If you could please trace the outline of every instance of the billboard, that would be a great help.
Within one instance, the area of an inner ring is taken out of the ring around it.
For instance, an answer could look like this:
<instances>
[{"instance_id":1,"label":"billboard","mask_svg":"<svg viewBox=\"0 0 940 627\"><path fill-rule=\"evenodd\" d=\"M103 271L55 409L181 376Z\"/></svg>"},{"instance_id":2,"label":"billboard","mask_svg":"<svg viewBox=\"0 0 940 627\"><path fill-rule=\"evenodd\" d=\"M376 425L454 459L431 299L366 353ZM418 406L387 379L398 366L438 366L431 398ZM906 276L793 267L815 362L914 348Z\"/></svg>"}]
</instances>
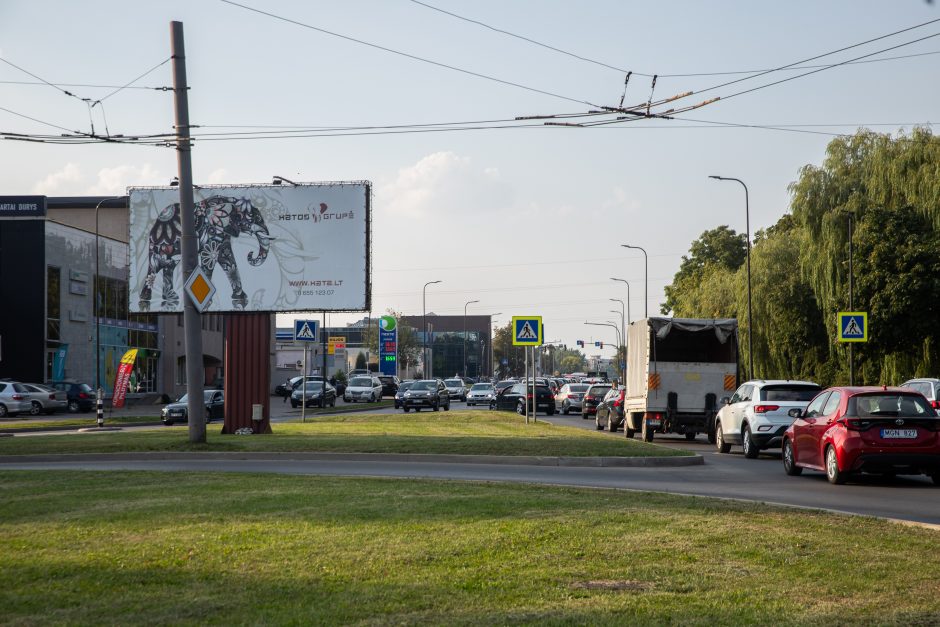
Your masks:
<instances>
[{"instance_id":1,"label":"billboard","mask_svg":"<svg viewBox=\"0 0 940 627\"><path fill-rule=\"evenodd\" d=\"M203 313L242 311L287 312L314 311L368 311L371 297L370 266L371 183L362 181L320 184L198 187L194 191L198 263L217 290ZM181 230L178 188L129 188L130 312L174 313L183 311L183 286L187 277L182 277Z\"/></svg>"}]
</instances>

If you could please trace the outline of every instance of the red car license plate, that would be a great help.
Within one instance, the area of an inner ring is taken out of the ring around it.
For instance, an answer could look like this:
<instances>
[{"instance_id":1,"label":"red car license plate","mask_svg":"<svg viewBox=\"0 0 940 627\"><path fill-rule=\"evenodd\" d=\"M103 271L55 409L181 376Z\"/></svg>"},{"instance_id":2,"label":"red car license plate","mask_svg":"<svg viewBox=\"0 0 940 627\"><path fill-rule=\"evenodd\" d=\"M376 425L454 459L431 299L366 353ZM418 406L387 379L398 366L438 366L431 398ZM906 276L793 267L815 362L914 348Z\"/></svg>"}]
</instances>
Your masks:
<instances>
[{"instance_id":1,"label":"red car license plate","mask_svg":"<svg viewBox=\"0 0 940 627\"><path fill-rule=\"evenodd\" d=\"M912 439L917 437L917 429L881 429L881 437L885 439Z\"/></svg>"}]
</instances>

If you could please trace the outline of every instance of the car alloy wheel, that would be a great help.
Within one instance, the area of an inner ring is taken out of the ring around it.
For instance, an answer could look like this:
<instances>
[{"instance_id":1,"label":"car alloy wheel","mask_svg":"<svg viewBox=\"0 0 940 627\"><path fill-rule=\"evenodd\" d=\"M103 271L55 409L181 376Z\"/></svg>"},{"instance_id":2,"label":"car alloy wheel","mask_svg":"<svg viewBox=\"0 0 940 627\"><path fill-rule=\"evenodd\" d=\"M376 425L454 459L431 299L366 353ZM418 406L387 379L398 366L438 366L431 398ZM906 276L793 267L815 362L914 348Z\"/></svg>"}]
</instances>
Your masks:
<instances>
[{"instance_id":1,"label":"car alloy wheel","mask_svg":"<svg viewBox=\"0 0 940 627\"><path fill-rule=\"evenodd\" d=\"M42 410L41 404L37 401L32 401L31 407L29 413L32 416L36 416L40 414Z\"/></svg>"},{"instance_id":2,"label":"car alloy wheel","mask_svg":"<svg viewBox=\"0 0 940 627\"><path fill-rule=\"evenodd\" d=\"M759 453L759 448L756 446L751 437L751 431L749 425L745 425L742 434L742 440L744 456L749 459L754 459L758 457Z\"/></svg>"},{"instance_id":3,"label":"car alloy wheel","mask_svg":"<svg viewBox=\"0 0 940 627\"><path fill-rule=\"evenodd\" d=\"M727 454L730 450L730 444L725 441L723 434L723 431L720 420L716 423L715 434L715 442L718 453Z\"/></svg>"},{"instance_id":4,"label":"car alloy wheel","mask_svg":"<svg viewBox=\"0 0 940 627\"><path fill-rule=\"evenodd\" d=\"M70 400L69 402L68 400L68 410L73 413L77 413L80 411L80 407L78 402L74 400Z\"/></svg>"},{"instance_id":5,"label":"car alloy wheel","mask_svg":"<svg viewBox=\"0 0 940 627\"><path fill-rule=\"evenodd\" d=\"M801 474L803 469L795 464L795 456L792 443L788 438L785 438L782 447L782 457L785 473L791 476L797 476Z\"/></svg>"},{"instance_id":6,"label":"car alloy wheel","mask_svg":"<svg viewBox=\"0 0 940 627\"><path fill-rule=\"evenodd\" d=\"M847 477L847 473L840 471L838 467L838 461L835 449L833 446L828 446L826 450L825 457L827 478L831 484L841 484L845 483Z\"/></svg>"}]
</instances>

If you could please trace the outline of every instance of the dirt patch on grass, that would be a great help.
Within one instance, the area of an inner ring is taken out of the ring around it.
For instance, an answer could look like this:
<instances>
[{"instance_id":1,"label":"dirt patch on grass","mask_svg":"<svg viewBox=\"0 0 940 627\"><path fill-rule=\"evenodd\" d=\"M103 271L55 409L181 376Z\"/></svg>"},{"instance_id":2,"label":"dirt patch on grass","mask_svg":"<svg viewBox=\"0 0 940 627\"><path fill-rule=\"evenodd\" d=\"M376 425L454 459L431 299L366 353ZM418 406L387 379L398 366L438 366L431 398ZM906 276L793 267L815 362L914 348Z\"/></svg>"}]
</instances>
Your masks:
<instances>
[{"instance_id":1,"label":"dirt patch on grass","mask_svg":"<svg viewBox=\"0 0 940 627\"><path fill-rule=\"evenodd\" d=\"M594 580L596 581L575 582L569 586L574 589L621 591L627 590L632 591L644 591L653 587L653 583L630 580Z\"/></svg>"}]
</instances>

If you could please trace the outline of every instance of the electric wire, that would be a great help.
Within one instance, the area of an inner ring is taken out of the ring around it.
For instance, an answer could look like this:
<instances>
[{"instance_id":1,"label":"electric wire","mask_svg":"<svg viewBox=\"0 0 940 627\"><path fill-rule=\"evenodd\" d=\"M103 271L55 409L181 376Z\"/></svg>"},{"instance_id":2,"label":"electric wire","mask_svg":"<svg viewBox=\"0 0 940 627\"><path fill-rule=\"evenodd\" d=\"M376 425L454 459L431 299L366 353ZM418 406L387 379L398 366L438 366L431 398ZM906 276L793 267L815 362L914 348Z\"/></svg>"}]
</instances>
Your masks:
<instances>
[{"instance_id":1,"label":"electric wire","mask_svg":"<svg viewBox=\"0 0 940 627\"><path fill-rule=\"evenodd\" d=\"M358 44L435 66L483 79L552 97L593 107L597 106L587 101L555 93L458 67L376 44L338 33L266 11L230 0L219 0L220 2L291 24L312 30Z\"/></svg>"}]
</instances>

